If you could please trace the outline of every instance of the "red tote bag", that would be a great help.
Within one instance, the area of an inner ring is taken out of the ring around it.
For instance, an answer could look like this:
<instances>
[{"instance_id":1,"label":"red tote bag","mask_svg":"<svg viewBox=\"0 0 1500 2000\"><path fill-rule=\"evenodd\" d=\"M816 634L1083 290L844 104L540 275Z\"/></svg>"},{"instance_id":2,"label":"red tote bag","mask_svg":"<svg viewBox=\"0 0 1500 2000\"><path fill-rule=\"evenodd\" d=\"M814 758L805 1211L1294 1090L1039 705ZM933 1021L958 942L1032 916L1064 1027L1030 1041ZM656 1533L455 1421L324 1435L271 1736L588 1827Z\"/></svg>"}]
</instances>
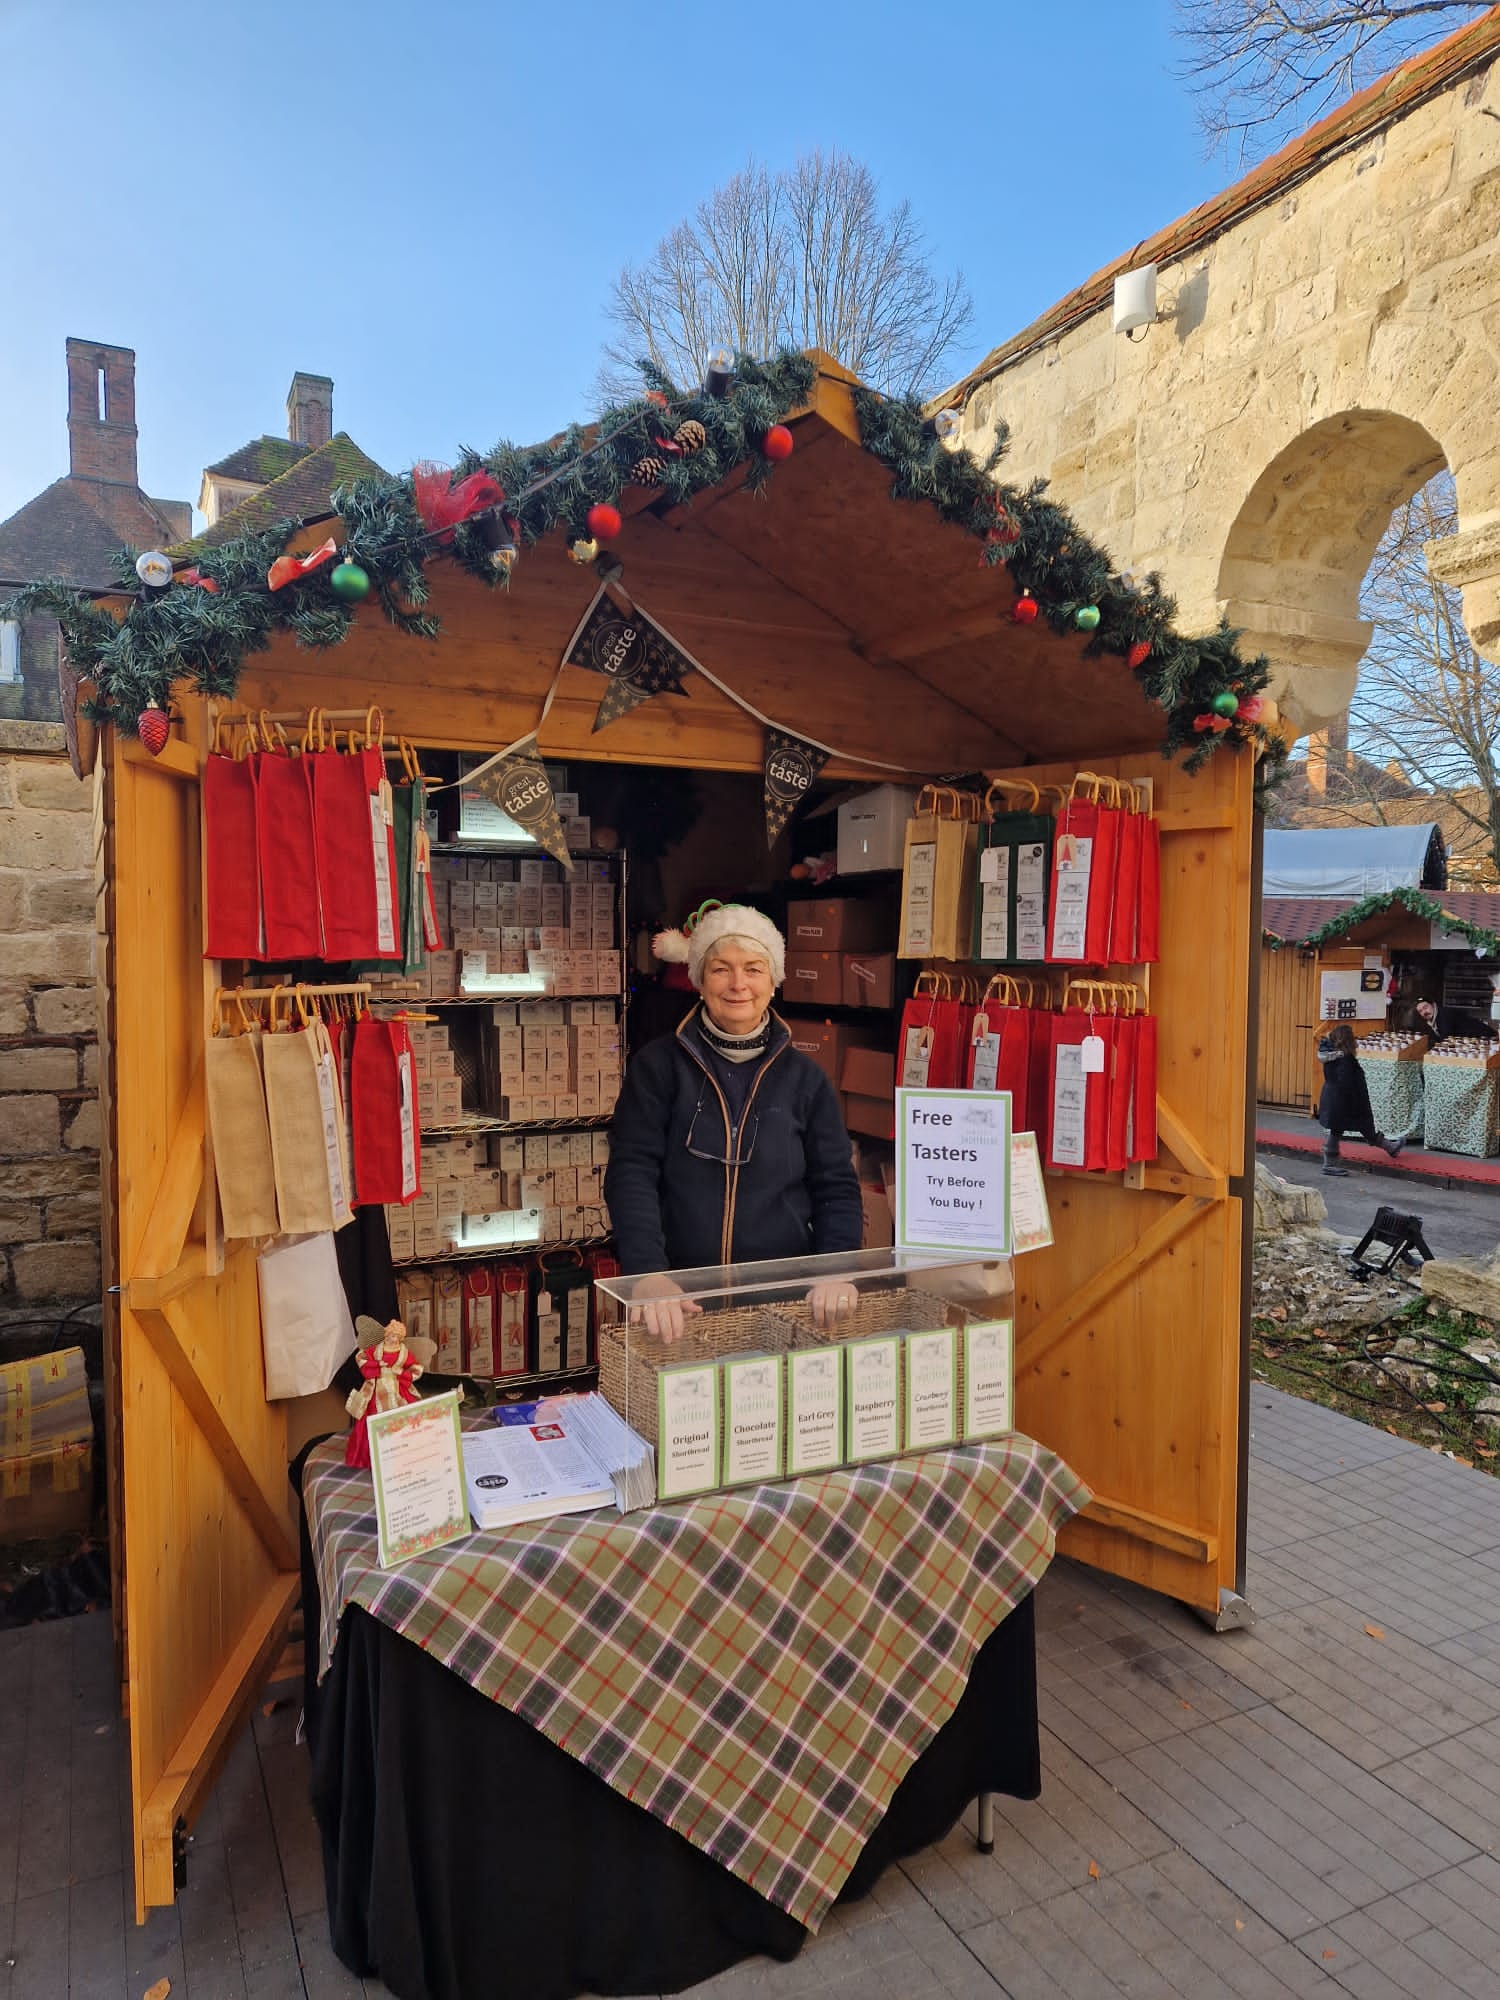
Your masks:
<instances>
[{"instance_id":1,"label":"red tote bag","mask_svg":"<svg viewBox=\"0 0 1500 2000\"><path fill-rule=\"evenodd\" d=\"M1047 1147L1051 1126L1051 1049L1053 1022L1051 990L1045 982L1025 980L1020 982L1027 999L1029 1017L1029 1047L1027 1105L1030 1129L1034 1131L1042 1158L1047 1159Z\"/></svg>"},{"instance_id":2,"label":"red tote bag","mask_svg":"<svg viewBox=\"0 0 1500 2000\"><path fill-rule=\"evenodd\" d=\"M361 1204L408 1204L420 1195L420 1136L411 1046L406 1027L400 1020L381 1020L364 1013L355 1024L351 1065L354 1148L354 1176Z\"/></svg>"},{"instance_id":3,"label":"red tote bag","mask_svg":"<svg viewBox=\"0 0 1500 2000\"><path fill-rule=\"evenodd\" d=\"M897 1055L897 1087L947 1089L962 1088L966 1061L963 1005L952 975L928 970L919 975L914 993L903 1009Z\"/></svg>"},{"instance_id":4,"label":"red tote bag","mask_svg":"<svg viewBox=\"0 0 1500 2000\"><path fill-rule=\"evenodd\" d=\"M316 740L310 756L316 817L317 868L324 913L325 957L332 961L362 961L400 958L401 952L397 911L394 830L382 750L351 733L347 749L323 746L317 719L311 724Z\"/></svg>"},{"instance_id":5,"label":"red tote bag","mask_svg":"<svg viewBox=\"0 0 1500 2000\"><path fill-rule=\"evenodd\" d=\"M257 847L260 871L266 959L275 961L323 957L323 942L310 760L305 754L292 752L278 724L275 743L268 740L255 759Z\"/></svg>"},{"instance_id":6,"label":"red tote bag","mask_svg":"<svg viewBox=\"0 0 1500 2000\"><path fill-rule=\"evenodd\" d=\"M1117 884L1112 925L1110 962L1121 965L1153 963L1160 957L1160 827L1146 802L1150 795L1146 788L1124 781L1120 786L1123 808L1117 866Z\"/></svg>"},{"instance_id":7,"label":"red tote bag","mask_svg":"<svg viewBox=\"0 0 1500 2000\"><path fill-rule=\"evenodd\" d=\"M1157 1063L1158 1021L1149 1012L1136 1016L1137 1039L1135 1054L1131 1115L1127 1138L1127 1153L1130 1163L1153 1161L1158 1153L1157 1100Z\"/></svg>"},{"instance_id":8,"label":"red tote bag","mask_svg":"<svg viewBox=\"0 0 1500 2000\"><path fill-rule=\"evenodd\" d=\"M1011 1130L1028 1130L1028 1094L1031 1053L1031 1011L1022 1003L1017 982L1003 975L992 978L973 1017L968 1037L967 1088L1009 1091L1011 1098Z\"/></svg>"},{"instance_id":9,"label":"red tote bag","mask_svg":"<svg viewBox=\"0 0 1500 2000\"><path fill-rule=\"evenodd\" d=\"M1161 867L1160 824L1154 812L1147 811L1141 814L1141 841L1138 920L1135 963L1156 963L1160 957L1160 927Z\"/></svg>"},{"instance_id":10,"label":"red tote bag","mask_svg":"<svg viewBox=\"0 0 1500 2000\"><path fill-rule=\"evenodd\" d=\"M1049 1166L1103 1171L1108 1159L1109 1082L1113 1039L1111 1021L1097 982L1072 982L1063 1010L1052 1021L1050 1092L1050 1126L1046 1159Z\"/></svg>"},{"instance_id":11,"label":"red tote bag","mask_svg":"<svg viewBox=\"0 0 1500 2000\"><path fill-rule=\"evenodd\" d=\"M253 731L247 726L245 741L237 755L222 748L223 715L216 719L212 746L203 769L205 900L205 958L261 960L264 950L257 830L256 763L248 753L254 748Z\"/></svg>"},{"instance_id":12,"label":"red tote bag","mask_svg":"<svg viewBox=\"0 0 1500 2000\"><path fill-rule=\"evenodd\" d=\"M1113 781L1085 771L1077 775L1057 822L1049 900L1047 961L1103 967L1111 962L1122 809L1113 802L1120 790Z\"/></svg>"}]
</instances>

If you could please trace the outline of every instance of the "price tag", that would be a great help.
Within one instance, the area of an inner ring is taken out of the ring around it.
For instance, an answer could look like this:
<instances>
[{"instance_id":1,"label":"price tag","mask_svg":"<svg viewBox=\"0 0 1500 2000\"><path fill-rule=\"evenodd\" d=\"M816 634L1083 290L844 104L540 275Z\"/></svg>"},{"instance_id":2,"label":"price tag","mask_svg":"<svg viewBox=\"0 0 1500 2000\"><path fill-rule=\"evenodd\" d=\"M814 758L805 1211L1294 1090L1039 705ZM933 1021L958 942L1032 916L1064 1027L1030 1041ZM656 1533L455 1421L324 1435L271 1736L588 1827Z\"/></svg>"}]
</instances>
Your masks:
<instances>
[{"instance_id":1,"label":"price tag","mask_svg":"<svg viewBox=\"0 0 1500 2000\"><path fill-rule=\"evenodd\" d=\"M1090 1035L1084 1039L1080 1046L1081 1054L1081 1067L1084 1074L1102 1074L1105 1069L1105 1046L1102 1038L1096 1035Z\"/></svg>"}]
</instances>

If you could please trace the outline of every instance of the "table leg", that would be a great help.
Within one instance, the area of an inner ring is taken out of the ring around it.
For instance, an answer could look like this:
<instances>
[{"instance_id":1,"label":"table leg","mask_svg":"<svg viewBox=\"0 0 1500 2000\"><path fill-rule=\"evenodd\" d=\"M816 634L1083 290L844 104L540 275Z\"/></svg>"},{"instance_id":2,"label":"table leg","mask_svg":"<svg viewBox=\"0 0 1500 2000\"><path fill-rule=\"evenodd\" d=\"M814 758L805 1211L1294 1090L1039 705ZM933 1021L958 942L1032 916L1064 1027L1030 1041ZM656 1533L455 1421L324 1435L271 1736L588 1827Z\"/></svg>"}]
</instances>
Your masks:
<instances>
[{"instance_id":1,"label":"table leg","mask_svg":"<svg viewBox=\"0 0 1500 2000\"><path fill-rule=\"evenodd\" d=\"M994 1803L993 1794L985 1792L978 1795L977 1814L976 1847L980 1853L989 1854L994 1851Z\"/></svg>"}]
</instances>

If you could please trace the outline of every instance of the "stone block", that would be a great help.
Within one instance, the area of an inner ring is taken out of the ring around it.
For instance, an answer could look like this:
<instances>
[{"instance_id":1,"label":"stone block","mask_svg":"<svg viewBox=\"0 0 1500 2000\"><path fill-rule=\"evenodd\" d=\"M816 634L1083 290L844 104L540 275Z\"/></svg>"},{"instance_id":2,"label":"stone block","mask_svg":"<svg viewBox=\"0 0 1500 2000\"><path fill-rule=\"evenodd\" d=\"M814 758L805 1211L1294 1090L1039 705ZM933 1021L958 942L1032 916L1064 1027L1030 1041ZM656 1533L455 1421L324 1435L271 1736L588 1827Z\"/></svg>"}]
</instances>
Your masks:
<instances>
[{"instance_id":1,"label":"stone block","mask_svg":"<svg viewBox=\"0 0 1500 2000\"><path fill-rule=\"evenodd\" d=\"M97 1240L47 1241L18 1247L11 1256L15 1292L24 1300L96 1298L100 1291L100 1252Z\"/></svg>"},{"instance_id":2,"label":"stone block","mask_svg":"<svg viewBox=\"0 0 1500 2000\"><path fill-rule=\"evenodd\" d=\"M6 985L0 992L0 1036L18 1036L30 1031L31 1025L27 989L23 986Z\"/></svg>"},{"instance_id":3,"label":"stone block","mask_svg":"<svg viewBox=\"0 0 1500 2000\"><path fill-rule=\"evenodd\" d=\"M18 761L13 769L14 794L17 805L49 812L92 814L93 788L91 782L76 779L65 759L55 762L38 758Z\"/></svg>"},{"instance_id":4,"label":"stone block","mask_svg":"<svg viewBox=\"0 0 1500 2000\"><path fill-rule=\"evenodd\" d=\"M0 1158L11 1160L57 1152L60 1142L60 1121L58 1100L54 1096L39 1094L0 1097ZM13 1175L8 1169L5 1178L8 1191L19 1192Z\"/></svg>"},{"instance_id":5,"label":"stone block","mask_svg":"<svg viewBox=\"0 0 1500 2000\"><path fill-rule=\"evenodd\" d=\"M6 1199L0 1201L0 1243L15 1244L36 1240L43 1234L40 1203Z\"/></svg>"},{"instance_id":6,"label":"stone block","mask_svg":"<svg viewBox=\"0 0 1500 2000\"><path fill-rule=\"evenodd\" d=\"M97 1151L101 1142L101 1128L100 1107L96 1097L79 1104L66 1125L63 1144L71 1151L87 1149Z\"/></svg>"},{"instance_id":7,"label":"stone block","mask_svg":"<svg viewBox=\"0 0 1500 2000\"><path fill-rule=\"evenodd\" d=\"M1296 341L1305 333L1320 326L1335 310L1337 278L1333 268L1324 268L1283 287L1275 293L1272 323L1272 340L1278 343Z\"/></svg>"},{"instance_id":8,"label":"stone block","mask_svg":"<svg viewBox=\"0 0 1500 2000\"><path fill-rule=\"evenodd\" d=\"M1375 188L1375 205L1384 217L1396 216L1429 206L1443 197L1452 178L1454 151L1452 137L1445 133L1407 136L1410 128L1398 124L1392 129L1391 140Z\"/></svg>"},{"instance_id":9,"label":"stone block","mask_svg":"<svg viewBox=\"0 0 1500 2000\"><path fill-rule=\"evenodd\" d=\"M1086 466L1091 482L1106 485L1133 466L1136 454L1136 423L1132 420L1115 426L1094 437L1086 452Z\"/></svg>"},{"instance_id":10,"label":"stone block","mask_svg":"<svg viewBox=\"0 0 1500 2000\"><path fill-rule=\"evenodd\" d=\"M1358 310L1371 305L1401 282L1405 268L1404 246L1400 236L1392 232L1373 237L1346 254L1340 265L1340 292L1343 305Z\"/></svg>"},{"instance_id":11,"label":"stone block","mask_svg":"<svg viewBox=\"0 0 1500 2000\"><path fill-rule=\"evenodd\" d=\"M27 893L27 911L33 927L73 927L92 931L95 909L95 886L92 874L79 873L72 875L52 875L31 881Z\"/></svg>"},{"instance_id":12,"label":"stone block","mask_svg":"<svg viewBox=\"0 0 1500 2000\"><path fill-rule=\"evenodd\" d=\"M92 1034L97 1033L97 1000L92 984L59 986L36 993L32 1002L37 1032L45 1035Z\"/></svg>"},{"instance_id":13,"label":"stone block","mask_svg":"<svg viewBox=\"0 0 1500 2000\"><path fill-rule=\"evenodd\" d=\"M84 1089L97 1089L99 1082L99 1050L97 1041L91 1041L81 1050L81 1084Z\"/></svg>"},{"instance_id":14,"label":"stone block","mask_svg":"<svg viewBox=\"0 0 1500 2000\"><path fill-rule=\"evenodd\" d=\"M27 877L23 871L3 868L0 872L0 933L10 932L21 926L26 899Z\"/></svg>"},{"instance_id":15,"label":"stone block","mask_svg":"<svg viewBox=\"0 0 1500 2000\"><path fill-rule=\"evenodd\" d=\"M70 1047L33 1046L0 1050L0 1092L71 1091L78 1088L78 1061L76 1051Z\"/></svg>"},{"instance_id":16,"label":"stone block","mask_svg":"<svg viewBox=\"0 0 1500 2000\"><path fill-rule=\"evenodd\" d=\"M17 808L0 810L0 851L11 865L30 871L58 870L79 871L92 866L92 816Z\"/></svg>"},{"instance_id":17,"label":"stone block","mask_svg":"<svg viewBox=\"0 0 1500 2000\"><path fill-rule=\"evenodd\" d=\"M8 1198L35 1196L44 1198L82 1193L99 1187L99 1163L97 1158L85 1153L65 1154L55 1149L50 1155L7 1162L3 1174L4 1189ZM4 1117L3 1101L0 1101L0 1118Z\"/></svg>"},{"instance_id":18,"label":"stone block","mask_svg":"<svg viewBox=\"0 0 1500 2000\"><path fill-rule=\"evenodd\" d=\"M1422 1292L1468 1313L1500 1323L1500 1254L1488 1260L1434 1260L1424 1264L1421 1274Z\"/></svg>"},{"instance_id":19,"label":"stone block","mask_svg":"<svg viewBox=\"0 0 1500 2000\"><path fill-rule=\"evenodd\" d=\"M94 935L87 931L50 931L28 930L8 935L4 945L6 971L13 976L20 975L35 981L79 982L93 980Z\"/></svg>"},{"instance_id":20,"label":"stone block","mask_svg":"<svg viewBox=\"0 0 1500 2000\"><path fill-rule=\"evenodd\" d=\"M101 1199L97 1189L90 1192L54 1196L45 1203L45 1232L49 1237L76 1236L83 1234L99 1234L101 1214Z\"/></svg>"}]
</instances>

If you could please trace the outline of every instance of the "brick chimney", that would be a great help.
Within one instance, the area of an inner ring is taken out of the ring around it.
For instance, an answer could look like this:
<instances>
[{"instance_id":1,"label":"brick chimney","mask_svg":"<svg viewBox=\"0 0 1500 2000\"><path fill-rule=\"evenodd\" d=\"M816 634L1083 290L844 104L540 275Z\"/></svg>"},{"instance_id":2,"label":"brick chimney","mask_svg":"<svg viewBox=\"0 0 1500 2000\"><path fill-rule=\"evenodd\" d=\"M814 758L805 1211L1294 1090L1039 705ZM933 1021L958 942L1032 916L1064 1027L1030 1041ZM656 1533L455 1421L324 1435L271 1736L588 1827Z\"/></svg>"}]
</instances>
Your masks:
<instances>
[{"instance_id":1,"label":"brick chimney","mask_svg":"<svg viewBox=\"0 0 1500 2000\"><path fill-rule=\"evenodd\" d=\"M71 477L136 487L138 483L135 407L135 355L131 349L71 338L66 339L68 378L68 420Z\"/></svg>"},{"instance_id":2,"label":"brick chimney","mask_svg":"<svg viewBox=\"0 0 1500 2000\"><path fill-rule=\"evenodd\" d=\"M291 441L316 449L330 441L332 434L332 411L333 383L331 378L299 372L295 373L287 397L288 435Z\"/></svg>"}]
</instances>

